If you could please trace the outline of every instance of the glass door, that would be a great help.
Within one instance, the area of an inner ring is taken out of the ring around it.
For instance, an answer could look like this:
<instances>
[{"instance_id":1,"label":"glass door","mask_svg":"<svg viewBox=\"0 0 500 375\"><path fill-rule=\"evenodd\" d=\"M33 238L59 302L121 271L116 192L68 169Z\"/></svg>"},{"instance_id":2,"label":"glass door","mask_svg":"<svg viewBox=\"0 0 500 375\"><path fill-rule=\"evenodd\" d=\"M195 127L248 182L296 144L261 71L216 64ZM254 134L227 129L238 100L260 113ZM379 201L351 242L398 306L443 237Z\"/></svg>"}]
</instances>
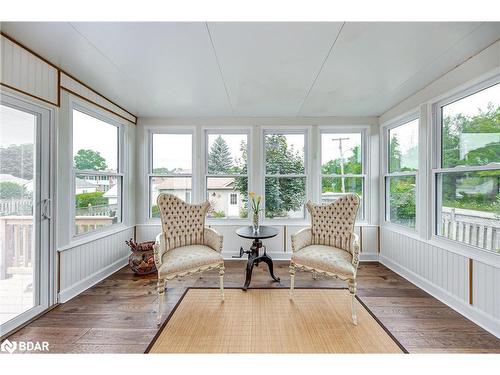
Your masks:
<instances>
[{"instance_id":1,"label":"glass door","mask_svg":"<svg viewBox=\"0 0 500 375\"><path fill-rule=\"evenodd\" d=\"M50 111L7 95L2 94L0 108L0 337L48 308L50 295L50 255L49 251L50 229L50 158L49 145Z\"/></svg>"}]
</instances>

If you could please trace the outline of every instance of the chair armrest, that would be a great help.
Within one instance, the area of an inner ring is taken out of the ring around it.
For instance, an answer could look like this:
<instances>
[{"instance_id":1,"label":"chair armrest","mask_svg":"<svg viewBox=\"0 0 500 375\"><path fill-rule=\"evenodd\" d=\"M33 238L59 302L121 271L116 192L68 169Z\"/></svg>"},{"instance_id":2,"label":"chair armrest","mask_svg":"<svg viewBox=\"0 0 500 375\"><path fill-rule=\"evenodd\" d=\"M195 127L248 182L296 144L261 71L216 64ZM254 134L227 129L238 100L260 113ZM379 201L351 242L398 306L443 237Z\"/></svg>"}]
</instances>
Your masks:
<instances>
[{"instance_id":1,"label":"chair armrest","mask_svg":"<svg viewBox=\"0 0 500 375\"><path fill-rule=\"evenodd\" d=\"M311 228L305 228L300 230L294 234L291 235L292 251L295 252L307 246L312 244L312 235Z\"/></svg>"},{"instance_id":2,"label":"chair armrest","mask_svg":"<svg viewBox=\"0 0 500 375\"><path fill-rule=\"evenodd\" d=\"M156 237L155 243L153 246L154 254L154 258L155 264L157 269L159 269L162 264L162 257L165 252L165 244L164 237L163 233L159 233Z\"/></svg>"},{"instance_id":3,"label":"chair armrest","mask_svg":"<svg viewBox=\"0 0 500 375\"><path fill-rule=\"evenodd\" d=\"M355 268L357 268L359 262L360 246L359 241L359 237L355 232L351 233L350 252L352 255L352 263Z\"/></svg>"},{"instance_id":4,"label":"chair armrest","mask_svg":"<svg viewBox=\"0 0 500 375\"><path fill-rule=\"evenodd\" d=\"M211 228L205 227L204 230L204 245L208 246L214 250L218 252L222 252L223 240L223 236L213 229Z\"/></svg>"}]
</instances>

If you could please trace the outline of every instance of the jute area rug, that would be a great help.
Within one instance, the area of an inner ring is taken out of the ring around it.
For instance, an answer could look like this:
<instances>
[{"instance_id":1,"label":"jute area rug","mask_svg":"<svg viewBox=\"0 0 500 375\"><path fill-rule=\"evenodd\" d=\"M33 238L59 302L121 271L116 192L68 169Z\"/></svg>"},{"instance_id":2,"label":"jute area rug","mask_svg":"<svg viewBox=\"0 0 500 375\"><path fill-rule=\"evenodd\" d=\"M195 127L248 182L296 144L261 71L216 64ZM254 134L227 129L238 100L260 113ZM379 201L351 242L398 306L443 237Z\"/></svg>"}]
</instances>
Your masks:
<instances>
[{"instance_id":1,"label":"jute area rug","mask_svg":"<svg viewBox=\"0 0 500 375\"><path fill-rule=\"evenodd\" d=\"M288 289L250 289L245 292L239 289L225 289L225 302L221 302L218 289L199 289L189 288L146 351L153 353L402 353L406 351L396 340L368 310L361 301L357 300L358 325L354 326L351 321L350 298L348 291L344 289L295 289L294 300L290 302Z\"/></svg>"}]
</instances>

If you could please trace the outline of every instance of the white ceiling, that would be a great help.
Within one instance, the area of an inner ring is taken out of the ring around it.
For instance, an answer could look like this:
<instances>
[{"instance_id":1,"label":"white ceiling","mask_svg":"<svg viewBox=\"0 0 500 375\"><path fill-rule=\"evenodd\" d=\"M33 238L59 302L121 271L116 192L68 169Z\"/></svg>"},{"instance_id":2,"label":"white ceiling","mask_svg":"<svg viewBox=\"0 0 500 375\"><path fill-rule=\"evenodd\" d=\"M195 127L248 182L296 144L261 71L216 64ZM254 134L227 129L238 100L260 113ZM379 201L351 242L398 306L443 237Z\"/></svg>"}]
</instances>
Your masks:
<instances>
[{"instance_id":1,"label":"white ceiling","mask_svg":"<svg viewBox=\"0 0 500 375\"><path fill-rule=\"evenodd\" d=\"M215 116L378 116L500 38L500 23L264 23L21 23L2 23L1 30L139 116L178 117Z\"/></svg>"}]
</instances>

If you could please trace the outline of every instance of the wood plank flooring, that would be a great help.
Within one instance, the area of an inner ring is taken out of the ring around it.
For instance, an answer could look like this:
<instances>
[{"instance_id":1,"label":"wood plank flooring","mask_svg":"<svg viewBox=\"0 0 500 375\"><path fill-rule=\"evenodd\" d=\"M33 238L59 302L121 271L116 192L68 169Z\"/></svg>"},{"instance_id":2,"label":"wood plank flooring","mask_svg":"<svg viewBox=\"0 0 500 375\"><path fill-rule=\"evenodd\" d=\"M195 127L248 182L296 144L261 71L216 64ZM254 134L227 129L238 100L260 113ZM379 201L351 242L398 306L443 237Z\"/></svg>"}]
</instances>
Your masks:
<instances>
[{"instance_id":1,"label":"wood plank flooring","mask_svg":"<svg viewBox=\"0 0 500 375\"><path fill-rule=\"evenodd\" d=\"M156 287L156 275L137 277L126 267L68 302L57 307L9 337L12 340L50 341L50 353L143 353L157 332L156 319L157 304ZM410 353L500 353L500 340L379 263L361 263L358 272L358 295L368 307ZM202 278L194 277L168 282L164 319L173 308L188 286L213 287L218 285L217 270L205 273ZM275 260L275 273L282 279L281 284L271 282L266 268L261 266L254 269L251 287L289 287L288 262ZM241 287L244 281L245 260L226 261L225 287ZM313 280L310 273L298 272L296 278L296 287L321 287L346 286L343 282L333 279L320 278Z\"/></svg>"}]
</instances>

